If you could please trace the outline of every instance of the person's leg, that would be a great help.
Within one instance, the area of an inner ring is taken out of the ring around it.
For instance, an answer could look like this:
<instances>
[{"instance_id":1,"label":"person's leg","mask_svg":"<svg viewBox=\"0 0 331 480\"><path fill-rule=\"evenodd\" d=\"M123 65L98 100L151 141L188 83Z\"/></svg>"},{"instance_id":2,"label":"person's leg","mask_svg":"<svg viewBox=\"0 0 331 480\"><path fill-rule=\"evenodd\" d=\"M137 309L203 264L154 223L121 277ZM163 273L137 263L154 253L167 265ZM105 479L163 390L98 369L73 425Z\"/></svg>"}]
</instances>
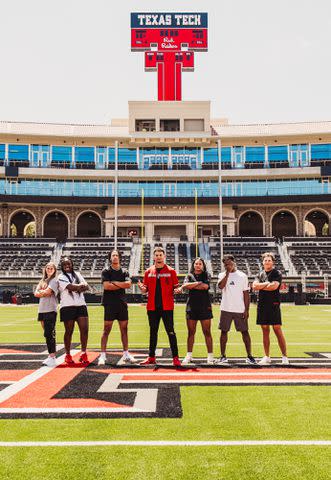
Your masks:
<instances>
[{"instance_id":1,"label":"person's leg","mask_svg":"<svg viewBox=\"0 0 331 480\"><path fill-rule=\"evenodd\" d=\"M63 322L64 324L65 329L64 338L64 343L65 351L67 355L70 355L70 351L72 336L74 329L75 321L73 320L68 320Z\"/></svg>"},{"instance_id":2,"label":"person's leg","mask_svg":"<svg viewBox=\"0 0 331 480\"><path fill-rule=\"evenodd\" d=\"M220 339L220 343L221 357L225 357L226 355L226 346L228 338L228 332L222 330L221 333Z\"/></svg>"},{"instance_id":3,"label":"person's leg","mask_svg":"<svg viewBox=\"0 0 331 480\"><path fill-rule=\"evenodd\" d=\"M101 352L105 354L106 354L108 338L113 326L113 321L107 320L105 320L104 323L104 327L101 339Z\"/></svg>"},{"instance_id":4,"label":"person's leg","mask_svg":"<svg viewBox=\"0 0 331 480\"><path fill-rule=\"evenodd\" d=\"M270 326L268 325L261 325L262 330L263 334L263 344L265 356L270 357Z\"/></svg>"},{"instance_id":5,"label":"person's leg","mask_svg":"<svg viewBox=\"0 0 331 480\"><path fill-rule=\"evenodd\" d=\"M187 319L188 336L187 341L187 350L188 354L193 352L194 338L195 338L196 328L197 323L195 320Z\"/></svg>"},{"instance_id":6,"label":"person's leg","mask_svg":"<svg viewBox=\"0 0 331 480\"><path fill-rule=\"evenodd\" d=\"M287 357L287 352L286 341L284 335L282 331L281 325L273 325L273 329L275 334L277 338L278 344L282 354L285 357Z\"/></svg>"},{"instance_id":7,"label":"person's leg","mask_svg":"<svg viewBox=\"0 0 331 480\"><path fill-rule=\"evenodd\" d=\"M167 310L169 311L163 311L162 313L162 317L163 321L168 337L170 346L172 353L173 358L178 356L178 348L176 334L174 330L174 328L173 311Z\"/></svg>"},{"instance_id":8,"label":"person's leg","mask_svg":"<svg viewBox=\"0 0 331 480\"><path fill-rule=\"evenodd\" d=\"M150 331L149 352L149 357L150 357L154 358L157 344L158 336L158 331L161 318L161 316L160 312L154 311L148 311L148 316Z\"/></svg>"},{"instance_id":9,"label":"person's leg","mask_svg":"<svg viewBox=\"0 0 331 480\"><path fill-rule=\"evenodd\" d=\"M205 338L205 341L207 349L208 354L214 353L213 352L213 341L211 333L211 319L207 319L205 320L201 320L201 324L203 333Z\"/></svg>"},{"instance_id":10,"label":"person's leg","mask_svg":"<svg viewBox=\"0 0 331 480\"><path fill-rule=\"evenodd\" d=\"M77 321L79 328L80 332L81 352L86 352L88 337L88 330L89 328L88 317L83 316L85 317L79 317L78 316Z\"/></svg>"},{"instance_id":11,"label":"person's leg","mask_svg":"<svg viewBox=\"0 0 331 480\"><path fill-rule=\"evenodd\" d=\"M55 314L46 319L43 323L44 325L44 337L45 337L49 355L51 357L55 357L56 351L56 333L55 329L56 321L56 312Z\"/></svg>"},{"instance_id":12,"label":"person's leg","mask_svg":"<svg viewBox=\"0 0 331 480\"><path fill-rule=\"evenodd\" d=\"M128 351L128 320L122 320L124 321L119 321L119 326L121 335L121 339L123 348L123 351L126 352Z\"/></svg>"},{"instance_id":13,"label":"person's leg","mask_svg":"<svg viewBox=\"0 0 331 480\"><path fill-rule=\"evenodd\" d=\"M241 332L243 341L244 342L247 354L247 356L251 356L251 339L248 331L246 330Z\"/></svg>"}]
</instances>

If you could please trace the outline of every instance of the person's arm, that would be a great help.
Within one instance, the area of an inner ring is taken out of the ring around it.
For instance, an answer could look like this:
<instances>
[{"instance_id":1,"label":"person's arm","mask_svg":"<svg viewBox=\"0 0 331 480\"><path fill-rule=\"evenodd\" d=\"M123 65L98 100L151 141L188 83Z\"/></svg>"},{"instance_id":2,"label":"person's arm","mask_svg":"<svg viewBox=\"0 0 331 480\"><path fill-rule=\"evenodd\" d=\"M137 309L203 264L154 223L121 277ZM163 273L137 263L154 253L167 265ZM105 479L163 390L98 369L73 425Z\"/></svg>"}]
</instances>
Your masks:
<instances>
[{"instance_id":1,"label":"person's arm","mask_svg":"<svg viewBox=\"0 0 331 480\"><path fill-rule=\"evenodd\" d=\"M141 291L143 294L147 293L148 289L148 271L146 271L144 275L144 277L143 282L139 281L138 282L138 287Z\"/></svg>"},{"instance_id":2,"label":"person's arm","mask_svg":"<svg viewBox=\"0 0 331 480\"><path fill-rule=\"evenodd\" d=\"M54 293L52 289L49 287L45 289L36 290L34 294L34 296L38 298L49 297Z\"/></svg>"},{"instance_id":3,"label":"person's arm","mask_svg":"<svg viewBox=\"0 0 331 480\"><path fill-rule=\"evenodd\" d=\"M218 288L222 290L223 289L225 288L228 280L229 274L231 272L227 271L226 270L224 277L220 279L219 278L218 284Z\"/></svg>"},{"instance_id":4,"label":"person's arm","mask_svg":"<svg viewBox=\"0 0 331 480\"><path fill-rule=\"evenodd\" d=\"M278 289L280 284L281 283L276 281L268 282L269 281L264 282L254 281L252 286L254 290L260 290L273 291Z\"/></svg>"},{"instance_id":5,"label":"person's arm","mask_svg":"<svg viewBox=\"0 0 331 480\"><path fill-rule=\"evenodd\" d=\"M243 297L244 301L245 309L243 316L246 321L249 317L249 309L250 301L249 290L245 290L243 293Z\"/></svg>"},{"instance_id":6,"label":"person's arm","mask_svg":"<svg viewBox=\"0 0 331 480\"><path fill-rule=\"evenodd\" d=\"M114 284L116 283L114 283L109 281L105 281L104 280L103 285L104 290L111 291L120 290L118 289L122 288Z\"/></svg>"},{"instance_id":7,"label":"person's arm","mask_svg":"<svg viewBox=\"0 0 331 480\"><path fill-rule=\"evenodd\" d=\"M202 283L200 282L186 282L188 283L183 283L182 287L180 288L185 289L189 290L194 289L200 285Z\"/></svg>"},{"instance_id":8,"label":"person's arm","mask_svg":"<svg viewBox=\"0 0 331 480\"><path fill-rule=\"evenodd\" d=\"M112 281L111 283L115 286L119 287L121 289L126 289L130 288L132 283L131 280L127 280L129 281Z\"/></svg>"}]
</instances>

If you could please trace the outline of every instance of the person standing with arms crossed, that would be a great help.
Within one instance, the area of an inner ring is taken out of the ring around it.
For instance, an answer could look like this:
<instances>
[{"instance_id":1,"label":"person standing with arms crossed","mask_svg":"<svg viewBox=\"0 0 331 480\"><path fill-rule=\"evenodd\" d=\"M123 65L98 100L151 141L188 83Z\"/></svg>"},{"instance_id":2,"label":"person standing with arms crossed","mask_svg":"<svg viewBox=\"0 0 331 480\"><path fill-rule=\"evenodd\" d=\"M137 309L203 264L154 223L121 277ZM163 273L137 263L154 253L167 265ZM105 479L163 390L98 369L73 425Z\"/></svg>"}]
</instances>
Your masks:
<instances>
[{"instance_id":1,"label":"person standing with arms crossed","mask_svg":"<svg viewBox=\"0 0 331 480\"><path fill-rule=\"evenodd\" d=\"M61 268L62 272L58 277L60 297L60 321L64 323L65 331L64 335L65 357L65 362L67 366L73 366L75 362L72 357L70 351L75 322L77 322L80 331L81 353L78 361L83 364L89 363L86 351L88 338L88 312L84 296L84 292L90 289L87 283L80 273L74 271L72 259L66 257L61 260Z\"/></svg>"},{"instance_id":2,"label":"person standing with arms crossed","mask_svg":"<svg viewBox=\"0 0 331 480\"><path fill-rule=\"evenodd\" d=\"M99 358L98 365L105 365L107 344L108 338L113 325L114 320L118 320L120 330L123 349L123 361L126 363L134 363L136 359L128 352L128 308L125 296L125 289L131 288L131 280L128 271L122 268L120 262L120 253L116 250L114 250L107 255L110 262L110 267L102 271L102 280L104 291L103 290L102 304L104 307L104 328L101 340L101 354Z\"/></svg>"},{"instance_id":3,"label":"person standing with arms crossed","mask_svg":"<svg viewBox=\"0 0 331 480\"><path fill-rule=\"evenodd\" d=\"M251 352L251 339L248 330L249 306L250 302L249 293L248 277L245 273L237 269L234 257L233 255L225 255L222 260L225 268L225 272L220 273L218 279L218 287L222 290L221 311L219 326L221 333L220 341L221 353L221 358L214 363L219 364L229 363L226 354L226 346L228 338L228 333L231 327L232 320L234 321L236 330L241 332L243 341L244 342L247 354L246 363L255 365L256 361Z\"/></svg>"},{"instance_id":4,"label":"person standing with arms crossed","mask_svg":"<svg viewBox=\"0 0 331 480\"><path fill-rule=\"evenodd\" d=\"M265 356L259 361L259 365L271 365L270 350L270 326L272 326L278 341L278 344L282 354L282 365L289 365L287 353L286 341L281 328L282 323L280 305L280 288L282 281L282 275L275 267L275 258L272 252L267 252L262 255L262 261L264 269L253 283L253 289L259 292L258 296L257 315L257 324L261 326L263 334L263 344Z\"/></svg>"},{"instance_id":5,"label":"person standing with arms crossed","mask_svg":"<svg viewBox=\"0 0 331 480\"><path fill-rule=\"evenodd\" d=\"M173 358L173 365L177 367L181 365L178 355L177 339L174 329L174 320L173 316L174 304L174 293L179 286L179 284L176 271L165 263L165 250L161 247L156 247L153 252L154 260L154 265L145 271L143 282L138 282L138 286L142 293L148 293L147 311L150 329L149 355L147 359L140 364L143 365L155 365L156 361L155 353L157 344L159 325L162 318L169 340Z\"/></svg>"},{"instance_id":6,"label":"person standing with arms crossed","mask_svg":"<svg viewBox=\"0 0 331 480\"><path fill-rule=\"evenodd\" d=\"M58 304L57 299L58 287L58 283L56 279L56 265L52 262L48 262L43 270L42 278L38 284L34 294L35 297L39 298L38 315L38 320L41 324L43 329L49 355L47 359L43 361L43 364L49 367L56 367L56 330L55 328L56 324L57 308Z\"/></svg>"},{"instance_id":7,"label":"person standing with arms crossed","mask_svg":"<svg viewBox=\"0 0 331 480\"><path fill-rule=\"evenodd\" d=\"M200 321L206 344L207 350L207 364L214 364L213 349L213 341L211 333L211 319L213 318L212 309L209 293L210 283L210 276L207 270L205 262L202 258L198 257L193 262L190 271L185 278L183 284L180 289L180 293L184 290L188 290L188 297L186 309L186 318L188 331L187 348L187 353L182 362L183 366L192 362L192 355L195 335L198 321Z\"/></svg>"}]
</instances>

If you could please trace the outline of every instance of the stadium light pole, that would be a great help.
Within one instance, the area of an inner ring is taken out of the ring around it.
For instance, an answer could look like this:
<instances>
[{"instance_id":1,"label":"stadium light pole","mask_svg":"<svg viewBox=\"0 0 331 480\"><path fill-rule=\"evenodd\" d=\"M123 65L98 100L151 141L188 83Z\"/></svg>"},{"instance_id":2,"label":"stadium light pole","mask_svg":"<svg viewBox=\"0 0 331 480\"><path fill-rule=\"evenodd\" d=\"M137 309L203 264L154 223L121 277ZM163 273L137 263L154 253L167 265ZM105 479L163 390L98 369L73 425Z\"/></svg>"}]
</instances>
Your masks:
<instances>
[{"instance_id":1,"label":"stadium light pole","mask_svg":"<svg viewBox=\"0 0 331 480\"><path fill-rule=\"evenodd\" d=\"M144 190L142 187L141 196L141 248L141 275L145 274L144 273L144 236L145 232L144 225Z\"/></svg>"},{"instance_id":2,"label":"stadium light pole","mask_svg":"<svg viewBox=\"0 0 331 480\"><path fill-rule=\"evenodd\" d=\"M218 182L219 204L219 216L220 238L220 255L221 265L224 265L222 264L223 252L224 248L223 247L223 211L222 213L223 208L222 187L222 176L221 155L221 141L222 140L218 139Z\"/></svg>"},{"instance_id":3,"label":"stadium light pole","mask_svg":"<svg viewBox=\"0 0 331 480\"><path fill-rule=\"evenodd\" d=\"M196 247L195 245L196 259L199 255L199 251L198 240L199 242L198 235L198 202L197 189L195 189L195 239Z\"/></svg>"},{"instance_id":4,"label":"stadium light pole","mask_svg":"<svg viewBox=\"0 0 331 480\"><path fill-rule=\"evenodd\" d=\"M114 175L115 173L114 184L114 249L117 249L118 237L118 141L115 141L115 168Z\"/></svg>"}]
</instances>

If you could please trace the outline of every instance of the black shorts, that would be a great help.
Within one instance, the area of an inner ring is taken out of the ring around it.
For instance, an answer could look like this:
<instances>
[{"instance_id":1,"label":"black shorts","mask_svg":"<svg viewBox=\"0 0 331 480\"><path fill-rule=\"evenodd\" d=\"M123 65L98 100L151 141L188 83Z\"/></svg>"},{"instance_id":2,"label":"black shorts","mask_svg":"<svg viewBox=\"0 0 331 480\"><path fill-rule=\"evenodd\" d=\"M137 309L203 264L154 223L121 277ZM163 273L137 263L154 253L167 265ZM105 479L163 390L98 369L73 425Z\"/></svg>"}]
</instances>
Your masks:
<instances>
[{"instance_id":1,"label":"black shorts","mask_svg":"<svg viewBox=\"0 0 331 480\"><path fill-rule=\"evenodd\" d=\"M88 317L88 313L86 305L81 305L83 306L74 306L62 307L60 310L60 322L64 322L72 320L76 320L81 317Z\"/></svg>"},{"instance_id":2,"label":"black shorts","mask_svg":"<svg viewBox=\"0 0 331 480\"><path fill-rule=\"evenodd\" d=\"M201 309L196 309L198 308L193 309L189 307L189 308L186 309L186 320L197 320L195 321L203 320L207 320L213 318L212 307L210 307L212 306Z\"/></svg>"},{"instance_id":3,"label":"black shorts","mask_svg":"<svg viewBox=\"0 0 331 480\"><path fill-rule=\"evenodd\" d=\"M281 316L280 304L278 303L272 303L274 304L263 305L259 305L258 303L257 314L257 319L256 323L259 325L282 325Z\"/></svg>"},{"instance_id":4,"label":"black shorts","mask_svg":"<svg viewBox=\"0 0 331 480\"><path fill-rule=\"evenodd\" d=\"M38 313L38 321L56 321L57 312L55 311L52 312Z\"/></svg>"},{"instance_id":5,"label":"black shorts","mask_svg":"<svg viewBox=\"0 0 331 480\"><path fill-rule=\"evenodd\" d=\"M114 305L104 305L104 321L112 321L116 320L121 321L127 321L128 319L128 308L126 303L120 303L122 304Z\"/></svg>"}]
</instances>

